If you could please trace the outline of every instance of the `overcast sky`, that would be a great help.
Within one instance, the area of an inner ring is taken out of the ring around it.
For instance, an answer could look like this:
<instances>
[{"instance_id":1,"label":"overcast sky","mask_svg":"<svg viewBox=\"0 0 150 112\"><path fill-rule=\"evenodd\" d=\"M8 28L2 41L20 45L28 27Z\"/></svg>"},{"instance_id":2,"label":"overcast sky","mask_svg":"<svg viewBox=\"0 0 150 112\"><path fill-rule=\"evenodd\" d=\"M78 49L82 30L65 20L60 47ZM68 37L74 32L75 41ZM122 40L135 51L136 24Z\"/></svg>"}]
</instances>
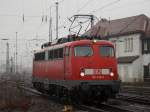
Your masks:
<instances>
[{"instance_id":1,"label":"overcast sky","mask_svg":"<svg viewBox=\"0 0 150 112\"><path fill-rule=\"evenodd\" d=\"M18 38L20 41L18 42L19 50L20 54L27 52L30 48L38 46L41 42L48 41L48 34L49 22L50 8L48 7L51 7L52 16L53 20L53 40L55 37L55 3L57 0L0 0L0 39L7 38L8 38L10 43L14 41L15 42L16 31L17 33L18 31ZM58 0L59 3L59 27L60 25L59 34L59 38L68 34L68 28L63 29L63 26L68 26L69 22L67 18L70 17L75 14L93 14L99 18L114 19L138 15L140 14L144 14L149 17L150 17L150 0ZM1 46L0 44L1 50L5 44L6 43L1 40L0 41ZM14 52L13 48L15 48L15 44L10 44L11 48L12 48L11 52ZM31 40L36 38L40 40L40 42L36 41L36 42ZM24 22L23 19L23 14L24 16ZM46 20L46 15L47 17L47 23ZM43 21L42 23L42 19L43 17ZM5 48L4 51L6 51ZM33 43L34 45L31 44ZM1 53L2 55L2 50Z\"/></svg>"},{"instance_id":2,"label":"overcast sky","mask_svg":"<svg viewBox=\"0 0 150 112\"><path fill-rule=\"evenodd\" d=\"M48 21L46 22L42 22L42 17L44 16L48 16L49 18L49 9L50 5L52 7L53 27L53 31L55 31L55 4L56 0L0 0L0 38L5 37L10 39L15 37L15 32L19 32L18 33L19 38L28 39L35 38L36 36L40 36L37 38L47 39L48 41ZM114 19L137 15L140 14L144 14L148 16L150 16L150 0L58 0L59 4L59 26L63 26L61 25L67 26L69 23L66 17L70 17L75 14L86 14L91 13L97 16L98 17ZM59 33L60 36L65 36L68 32L62 28L60 28ZM55 39L55 32L53 32L54 33L53 35ZM23 20L23 14L24 16L24 23Z\"/></svg>"}]
</instances>

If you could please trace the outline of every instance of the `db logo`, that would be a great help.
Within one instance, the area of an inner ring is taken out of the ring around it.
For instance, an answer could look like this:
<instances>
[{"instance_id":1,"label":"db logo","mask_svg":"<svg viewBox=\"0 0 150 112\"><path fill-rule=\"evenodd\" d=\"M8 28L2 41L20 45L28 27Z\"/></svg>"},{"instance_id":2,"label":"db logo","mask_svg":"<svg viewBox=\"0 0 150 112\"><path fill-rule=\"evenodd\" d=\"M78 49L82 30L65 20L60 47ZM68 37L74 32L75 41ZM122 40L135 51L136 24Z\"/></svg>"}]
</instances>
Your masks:
<instances>
[{"instance_id":1,"label":"db logo","mask_svg":"<svg viewBox=\"0 0 150 112\"><path fill-rule=\"evenodd\" d=\"M94 74L101 74L101 70L99 69L94 69Z\"/></svg>"}]
</instances>

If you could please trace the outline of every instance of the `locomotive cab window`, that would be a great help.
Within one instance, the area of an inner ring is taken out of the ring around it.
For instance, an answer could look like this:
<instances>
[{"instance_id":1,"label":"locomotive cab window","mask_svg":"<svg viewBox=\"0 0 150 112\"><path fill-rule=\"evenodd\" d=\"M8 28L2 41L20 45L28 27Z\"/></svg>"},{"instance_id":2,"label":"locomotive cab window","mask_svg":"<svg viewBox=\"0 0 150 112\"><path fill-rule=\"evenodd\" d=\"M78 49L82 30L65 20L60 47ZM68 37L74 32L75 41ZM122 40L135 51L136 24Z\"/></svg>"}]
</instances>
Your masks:
<instances>
[{"instance_id":1,"label":"locomotive cab window","mask_svg":"<svg viewBox=\"0 0 150 112\"><path fill-rule=\"evenodd\" d=\"M92 48L90 47L92 46L85 45L83 46L78 46L74 47L74 52L75 56L92 56L93 52Z\"/></svg>"},{"instance_id":2,"label":"locomotive cab window","mask_svg":"<svg viewBox=\"0 0 150 112\"><path fill-rule=\"evenodd\" d=\"M114 48L110 46L100 46L99 48L99 52L101 56L112 57L114 57Z\"/></svg>"}]
</instances>

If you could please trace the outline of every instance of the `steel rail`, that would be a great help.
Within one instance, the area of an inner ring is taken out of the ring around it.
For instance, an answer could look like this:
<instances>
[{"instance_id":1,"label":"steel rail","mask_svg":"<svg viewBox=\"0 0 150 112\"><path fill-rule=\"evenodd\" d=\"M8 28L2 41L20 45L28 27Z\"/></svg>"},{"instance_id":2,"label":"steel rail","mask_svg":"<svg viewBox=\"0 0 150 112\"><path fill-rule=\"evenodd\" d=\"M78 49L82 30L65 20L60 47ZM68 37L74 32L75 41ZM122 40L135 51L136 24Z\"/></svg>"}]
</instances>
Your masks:
<instances>
[{"instance_id":1,"label":"steel rail","mask_svg":"<svg viewBox=\"0 0 150 112\"><path fill-rule=\"evenodd\" d=\"M85 105L81 105L73 104L72 106L78 109L83 110L90 112L135 112L130 110L129 110L118 107L113 106L104 104L102 104L98 107L89 106ZM44 94L34 89L26 87L21 86L21 88L25 90L33 93L36 94L48 97L49 98L51 97L47 94Z\"/></svg>"},{"instance_id":2,"label":"steel rail","mask_svg":"<svg viewBox=\"0 0 150 112\"><path fill-rule=\"evenodd\" d=\"M121 94L120 93L117 97L117 99L118 99L131 102L142 104L146 105L150 105L150 99L146 98L148 97L140 96L142 97L138 96L133 96Z\"/></svg>"},{"instance_id":3,"label":"steel rail","mask_svg":"<svg viewBox=\"0 0 150 112\"><path fill-rule=\"evenodd\" d=\"M133 111L125 108L117 107L119 106L114 106L106 104L102 103L104 104L101 104L98 106L97 107L84 105L71 105L74 107L78 109L84 110L90 112L135 112ZM14 81L6 80L9 82L13 84L19 84L19 87L25 90L26 91L28 91L37 95L44 96L45 96L50 99L55 99L53 98L49 98L51 97L47 94L45 94L36 90L35 89L30 87L29 89L29 87L25 87L23 83L24 82L18 82L18 83ZM126 99L128 99L128 100L132 98L128 98L126 96ZM141 99L141 102L143 105L144 101L143 103ZM150 104L150 102L146 102L149 104Z\"/></svg>"}]
</instances>

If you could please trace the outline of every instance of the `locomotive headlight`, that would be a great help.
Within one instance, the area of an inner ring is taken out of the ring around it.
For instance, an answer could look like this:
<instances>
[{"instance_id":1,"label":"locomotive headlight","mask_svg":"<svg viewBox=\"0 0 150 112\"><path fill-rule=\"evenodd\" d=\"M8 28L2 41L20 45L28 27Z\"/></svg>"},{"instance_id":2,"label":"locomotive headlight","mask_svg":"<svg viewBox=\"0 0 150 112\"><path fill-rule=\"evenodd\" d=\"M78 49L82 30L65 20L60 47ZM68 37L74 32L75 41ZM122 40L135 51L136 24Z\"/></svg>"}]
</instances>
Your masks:
<instances>
[{"instance_id":1,"label":"locomotive headlight","mask_svg":"<svg viewBox=\"0 0 150 112\"><path fill-rule=\"evenodd\" d=\"M114 74L113 71L112 73L111 71L110 76L112 76L113 78Z\"/></svg>"},{"instance_id":2,"label":"locomotive headlight","mask_svg":"<svg viewBox=\"0 0 150 112\"><path fill-rule=\"evenodd\" d=\"M81 69L80 74L81 77L85 76L85 71L82 67Z\"/></svg>"},{"instance_id":3,"label":"locomotive headlight","mask_svg":"<svg viewBox=\"0 0 150 112\"><path fill-rule=\"evenodd\" d=\"M93 40L93 43L96 43L97 41L98 40Z\"/></svg>"},{"instance_id":4,"label":"locomotive headlight","mask_svg":"<svg viewBox=\"0 0 150 112\"><path fill-rule=\"evenodd\" d=\"M80 74L81 77L82 75L82 77L86 74L82 71Z\"/></svg>"}]
</instances>

